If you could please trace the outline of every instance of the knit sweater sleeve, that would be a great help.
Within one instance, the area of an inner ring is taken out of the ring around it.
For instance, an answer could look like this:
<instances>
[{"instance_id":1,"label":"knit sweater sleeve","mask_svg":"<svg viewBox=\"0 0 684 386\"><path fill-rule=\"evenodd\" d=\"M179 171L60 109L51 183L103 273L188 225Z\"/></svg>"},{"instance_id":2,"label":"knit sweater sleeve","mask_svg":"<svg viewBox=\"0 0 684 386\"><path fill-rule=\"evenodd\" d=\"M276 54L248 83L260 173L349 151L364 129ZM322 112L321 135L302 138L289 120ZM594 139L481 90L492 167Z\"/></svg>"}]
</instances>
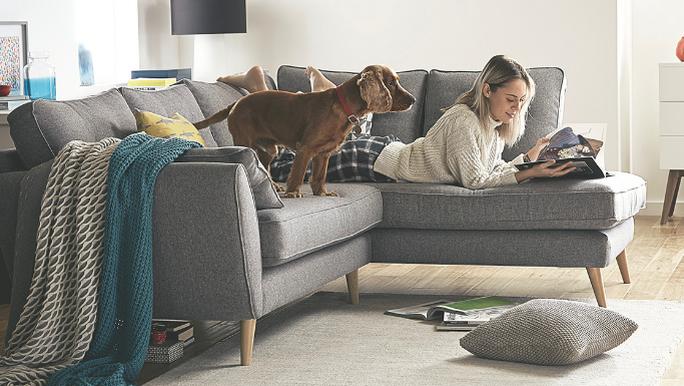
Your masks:
<instances>
[{"instance_id":1,"label":"knit sweater sleeve","mask_svg":"<svg viewBox=\"0 0 684 386\"><path fill-rule=\"evenodd\" d=\"M525 155L521 154L514 159L508 162L505 161L499 157L496 162L494 168L494 170L502 170L508 168L515 168L514 172L520 171L514 166L516 165L524 162L524 156Z\"/></svg>"},{"instance_id":2,"label":"knit sweater sleeve","mask_svg":"<svg viewBox=\"0 0 684 386\"><path fill-rule=\"evenodd\" d=\"M490 171L482 160L482 152L478 139L482 132L478 121L472 117L455 115L451 118L449 124L453 126L446 132L447 165L451 172L461 183L465 187L471 189L479 189L507 185L517 184L515 174L518 170L511 164L498 160L492 163L494 167ZM495 155L500 159L500 154Z\"/></svg>"}]
</instances>

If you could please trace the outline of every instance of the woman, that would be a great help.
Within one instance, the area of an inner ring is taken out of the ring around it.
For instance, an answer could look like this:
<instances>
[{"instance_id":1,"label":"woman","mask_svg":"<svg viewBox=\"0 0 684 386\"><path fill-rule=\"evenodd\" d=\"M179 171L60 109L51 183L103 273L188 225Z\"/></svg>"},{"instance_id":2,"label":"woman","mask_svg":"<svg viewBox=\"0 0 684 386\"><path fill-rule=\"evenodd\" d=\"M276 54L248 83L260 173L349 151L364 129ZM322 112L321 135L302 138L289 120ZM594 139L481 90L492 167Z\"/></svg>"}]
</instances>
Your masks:
<instances>
[{"instance_id":1,"label":"woman","mask_svg":"<svg viewBox=\"0 0 684 386\"><path fill-rule=\"evenodd\" d=\"M523 67L513 60L502 55L492 57L479 75L471 89L457 98L456 103L446 111L425 136L406 145L396 141L385 147L374 164L375 171L395 179L413 182L425 182L457 184L473 190L504 185L516 184L534 177L555 177L564 175L575 169L570 163L554 167L554 161L543 163L526 170L519 171L514 165L526 161L535 161L548 140L543 137L526 153L509 162L502 161L501 156L505 144L511 146L519 140L524 131L527 110L535 92L534 82Z\"/></svg>"},{"instance_id":2,"label":"woman","mask_svg":"<svg viewBox=\"0 0 684 386\"><path fill-rule=\"evenodd\" d=\"M527 110L535 92L534 82L525 69L515 61L502 55L491 57L470 90L458 97L454 105L448 108L426 135L409 144L404 144L392 137L363 136L343 143L339 152L332 155L329 162L328 181L399 181L455 184L471 189L477 189L516 184L535 177L560 177L575 170L571 163L555 166L553 160L539 164L527 170L519 170L513 165L527 161L535 161L549 140L542 138L525 154L520 155L510 162L503 161L501 155L505 145L511 146L519 140L524 131ZM283 151L272 164L271 171L276 181L285 179L295 155L290 151ZM316 70L309 66L308 71L313 91L335 86ZM219 79L239 86L242 78L238 77L230 79L224 78ZM265 83L259 89L265 89Z\"/></svg>"}]
</instances>

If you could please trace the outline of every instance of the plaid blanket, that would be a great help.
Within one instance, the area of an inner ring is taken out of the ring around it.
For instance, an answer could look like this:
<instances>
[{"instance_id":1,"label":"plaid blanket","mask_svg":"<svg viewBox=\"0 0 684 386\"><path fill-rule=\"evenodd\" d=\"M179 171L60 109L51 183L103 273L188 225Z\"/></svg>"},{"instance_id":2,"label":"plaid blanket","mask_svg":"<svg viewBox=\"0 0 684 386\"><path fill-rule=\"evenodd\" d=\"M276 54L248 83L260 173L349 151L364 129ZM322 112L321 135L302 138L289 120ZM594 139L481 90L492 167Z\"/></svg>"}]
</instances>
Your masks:
<instances>
[{"instance_id":1,"label":"plaid blanket","mask_svg":"<svg viewBox=\"0 0 684 386\"><path fill-rule=\"evenodd\" d=\"M380 153L388 144L399 140L395 135L381 136L362 135L342 144L338 152L331 154L328 165L327 182L351 182L355 181L374 182L394 182L393 179L373 171L373 166ZM270 173L275 182L285 182L290 172L296 154L291 150L283 148L272 162L270 166ZM306 170L305 181L309 180L311 173L311 164Z\"/></svg>"}]
</instances>

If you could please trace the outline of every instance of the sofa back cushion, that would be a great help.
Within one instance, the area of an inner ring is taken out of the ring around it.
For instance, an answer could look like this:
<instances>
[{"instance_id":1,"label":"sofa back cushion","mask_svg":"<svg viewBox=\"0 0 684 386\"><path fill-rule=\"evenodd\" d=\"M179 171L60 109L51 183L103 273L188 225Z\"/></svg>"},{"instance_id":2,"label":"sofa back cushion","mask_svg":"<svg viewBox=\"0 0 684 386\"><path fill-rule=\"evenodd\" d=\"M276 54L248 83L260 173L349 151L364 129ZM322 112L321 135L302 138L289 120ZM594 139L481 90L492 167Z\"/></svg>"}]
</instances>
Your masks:
<instances>
[{"instance_id":1,"label":"sofa back cushion","mask_svg":"<svg viewBox=\"0 0 684 386\"><path fill-rule=\"evenodd\" d=\"M140 90L124 87L120 90L131 112L136 109L155 113L163 116L170 117L176 113L180 114L192 123L202 120L205 118L198 104L188 86L182 84L178 84L167 88L155 91L148 91ZM199 131L206 144L207 147L216 147L218 143L214 140L210 127L199 130Z\"/></svg>"},{"instance_id":2,"label":"sofa back cushion","mask_svg":"<svg viewBox=\"0 0 684 386\"><path fill-rule=\"evenodd\" d=\"M402 112L391 112L373 115L371 134L376 135L386 135L393 134L399 137L403 142L410 142L421 136L424 98L427 82L427 72L423 70L399 71L400 84L416 98L416 103L410 110ZM311 92L309 80L305 73L305 67L284 65L279 68L277 76L278 82L278 89L293 92ZM353 72L320 70L322 74L337 85L343 83L357 74Z\"/></svg>"},{"instance_id":3,"label":"sofa back cushion","mask_svg":"<svg viewBox=\"0 0 684 386\"><path fill-rule=\"evenodd\" d=\"M536 95L531 104L528 112L525 133L519 142L510 148L506 148L503 153L503 158L508 161L525 152L541 137L561 126L565 91L565 74L560 68L550 67L528 68L530 75L536 83ZM428 77L425 101L425 116L422 136L431 128L443 113L442 109L451 106L455 101L457 97L470 89L479 73L475 71L450 71L432 70Z\"/></svg>"},{"instance_id":4,"label":"sofa back cushion","mask_svg":"<svg viewBox=\"0 0 684 386\"><path fill-rule=\"evenodd\" d=\"M191 92L195 98L205 118L210 116L225 108L247 94L247 91L233 87L221 82L208 83L206 82L184 79L179 82L185 84ZM234 144L232 136L228 128L227 120L224 120L209 126L212 135L218 146L230 146Z\"/></svg>"},{"instance_id":5,"label":"sofa back cushion","mask_svg":"<svg viewBox=\"0 0 684 386\"><path fill-rule=\"evenodd\" d=\"M113 89L97 95L81 99L64 101L38 100L25 104L13 110L8 117L11 136L19 155L26 167L30 168L52 159L69 141L78 140L95 142L107 137L113 137L122 138L136 131L136 121L126 102L118 90Z\"/></svg>"}]
</instances>

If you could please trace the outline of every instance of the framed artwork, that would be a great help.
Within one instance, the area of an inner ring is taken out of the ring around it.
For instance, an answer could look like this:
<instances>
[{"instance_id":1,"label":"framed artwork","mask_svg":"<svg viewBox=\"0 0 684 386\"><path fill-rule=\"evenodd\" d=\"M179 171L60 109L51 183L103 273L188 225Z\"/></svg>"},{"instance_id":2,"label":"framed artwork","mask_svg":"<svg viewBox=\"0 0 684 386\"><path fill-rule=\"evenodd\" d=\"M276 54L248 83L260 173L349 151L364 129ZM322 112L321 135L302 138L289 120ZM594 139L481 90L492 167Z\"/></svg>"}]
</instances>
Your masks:
<instances>
[{"instance_id":1,"label":"framed artwork","mask_svg":"<svg viewBox=\"0 0 684 386\"><path fill-rule=\"evenodd\" d=\"M0 21L0 84L9 84L12 88L11 94L22 94L21 74L23 66L27 63L28 50L27 37L27 22L12 22Z\"/></svg>"}]
</instances>

